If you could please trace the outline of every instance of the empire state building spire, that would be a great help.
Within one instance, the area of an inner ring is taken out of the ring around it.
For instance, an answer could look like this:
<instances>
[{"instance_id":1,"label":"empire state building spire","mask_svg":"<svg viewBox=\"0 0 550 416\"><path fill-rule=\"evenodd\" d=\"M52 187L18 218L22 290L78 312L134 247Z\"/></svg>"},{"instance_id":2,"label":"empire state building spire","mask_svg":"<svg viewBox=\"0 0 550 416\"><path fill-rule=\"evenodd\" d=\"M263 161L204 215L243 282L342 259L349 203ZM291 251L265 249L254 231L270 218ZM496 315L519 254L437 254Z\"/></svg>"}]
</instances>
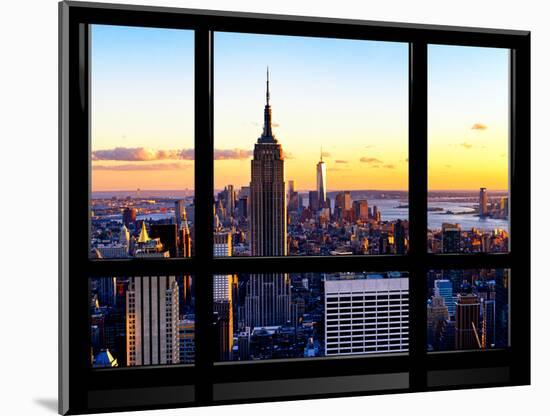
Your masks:
<instances>
[{"instance_id":1,"label":"empire state building spire","mask_svg":"<svg viewBox=\"0 0 550 416\"><path fill-rule=\"evenodd\" d=\"M263 131L261 136L258 140L258 143L278 143L272 131L272 118L270 102L269 79L269 69L267 66L266 79L266 104L264 108L264 122Z\"/></svg>"}]
</instances>

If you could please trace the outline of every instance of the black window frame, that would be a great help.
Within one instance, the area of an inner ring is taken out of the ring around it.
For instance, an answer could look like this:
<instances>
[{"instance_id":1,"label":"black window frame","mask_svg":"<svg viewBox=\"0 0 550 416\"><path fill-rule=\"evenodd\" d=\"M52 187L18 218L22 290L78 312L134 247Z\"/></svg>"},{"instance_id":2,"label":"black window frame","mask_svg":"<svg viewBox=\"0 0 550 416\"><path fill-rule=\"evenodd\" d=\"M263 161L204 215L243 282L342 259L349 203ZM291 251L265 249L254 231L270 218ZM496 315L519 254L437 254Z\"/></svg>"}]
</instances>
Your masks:
<instances>
[{"instance_id":1,"label":"black window frame","mask_svg":"<svg viewBox=\"0 0 550 416\"><path fill-rule=\"evenodd\" d=\"M59 410L61 414L195 406L264 401L422 391L509 385L530 384L530 32L520 31L229 12L158 7L74 2L59 2L60 45L59 78L59 144L59 329ZM214 166L213 113L214 86L213 81L214 31L407 42L409 46L409 250L407 254L374 256L213 258L213 215L212 211ZM195 177L196 223L195 254L194 258L93 260L89 258L89 205L90 153L89 76L89 27L94 24L185 29L195 30ZM510 49L510 84L509 187L511 244L509 253L433 254L427 252L427 115L427 51L430 44L496 47ZM212 321L212 274L218 273L263 272L329 272L408 270L410 281L409 306L409 353L298 360L214 364ZM114 369L91 369L89 363L89 277L170 275L192 273L195 278L196 316L196 360L194 366L174 365ZM448 269L509 268L511 273L510 347L491 351L455 351L433 354L426 351L426 274L429 269ZM305 380L313 386L330 376L343 386L357 376L368 376L371 384L348 389L292 390L292 386ZM388 375L399 375L395 388L382 388L381 379ZM266 396L253 393L258 389L271 392ZM522 226L512 226L516 215Z\"/></svg>"}]
</instances>

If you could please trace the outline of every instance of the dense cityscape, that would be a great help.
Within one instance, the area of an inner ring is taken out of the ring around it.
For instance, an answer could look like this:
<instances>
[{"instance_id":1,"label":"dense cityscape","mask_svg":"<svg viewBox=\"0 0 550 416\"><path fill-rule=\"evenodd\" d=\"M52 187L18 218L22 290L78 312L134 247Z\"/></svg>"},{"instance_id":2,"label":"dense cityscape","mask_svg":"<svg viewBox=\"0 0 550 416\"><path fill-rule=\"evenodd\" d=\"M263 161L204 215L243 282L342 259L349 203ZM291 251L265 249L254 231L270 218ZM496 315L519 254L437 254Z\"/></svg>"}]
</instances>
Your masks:
<instances>
[{"instance_id":1,"label":"dense cityscape","mask_svg":"<svg viewBox=\"0 0 550 416\"><path fill-rule=\"evenodd\" d=\"M408 274L404 272L357 273L283 273L214 275L214 306L218 361L321 357L335 355L404 352L408 350L409 313L408 304ZM214 256L357 255L405 254L408 249L408 211L407 192L356 190L327 191L327 170L322 151L315 167L316 190L298 191L294 180L285 181L285 161L282 146L273 133L268 74L263 130L254 146L249 184L237 188L230 183L216 194L214 200ZM194 311L193 280L191 276L157 276L153 277L108 277L91 280L91 362L93 367L108 367L162 364L188 364L194 361ZM138 191L133 195L105 194L92 196L90 256L96 258L192 257L193 251L195 210L192 193L182 192L176 195ZM430 350L485 348L504 346L507 333L507 273L498 271L433 271L429 273L428 328ZM459 209L444 209L449 200L439 194L429 207L429 251L440 253L502 252L508 250L508 204L506 196L489 198L487 190L482 187L473 202L471 192L453 200ZM461 222L445 222L447 218L459 218L473 217L481 226L462 229ZM497 221L503 227L491 229L483 227L483 221Z\"/></svg>"},{"instance_id":2,"label":"dense cityscape","mask_svg":"<svg viewBox=\"0 0 550 416\"><path fill-rule=\"evenodd\" d=\"M442 351L460 349L481 349L502 348L508 346L509 287L510 273L508 269L477 269L475 270L430 270L428 274L428 299L427 303L428 341L428 351Z\"/></svg>"}]
</instances>

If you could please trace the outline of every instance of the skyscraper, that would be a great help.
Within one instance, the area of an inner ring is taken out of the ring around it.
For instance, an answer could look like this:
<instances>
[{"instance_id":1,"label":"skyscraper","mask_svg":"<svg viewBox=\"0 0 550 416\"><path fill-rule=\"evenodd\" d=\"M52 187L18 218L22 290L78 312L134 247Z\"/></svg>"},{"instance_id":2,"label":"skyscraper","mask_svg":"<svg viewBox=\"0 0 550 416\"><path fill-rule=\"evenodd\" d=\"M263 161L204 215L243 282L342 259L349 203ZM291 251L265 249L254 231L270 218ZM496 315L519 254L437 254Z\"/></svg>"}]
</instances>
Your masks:
<instances>
[{"instance_id":1,"label":"skyscraper","mask_svg":"<svg viewBox=\"0 0 550 416\"><path fill-rule=\"evenodd\" d=\"M479 326L480 318L480 304L477 295L471 292L471 290L463 290L458 296L458 300L456 303L456 326L455 349L476 349L481 348L481 336L482 332Z\"/></svg>"},{"instance_id":2,"label":"skyscraper","mask_svg":"<svg viewBox=\"0 0 550 416\"><path fill-rule=\"evenodd\" d=\"M176 223L178 230L181 228L182 219L186 216L185 205L185 201L183 200L176 200L175 203L175 215Z\"/></svg>"},{"instance_id":3,"label":"skyscraper","mask_svg":"<svg viewBox=\"0 0 550 416\"><path fill-rule=\"evenodd\" d=\"M179 315L179 308L178 285L174 276L160 276L156 277L138 277L129 279L126 301L127 366L179 363L178 319Z\"/></svg>"},{"instance_id":4,"label":"skyscraper","mask_svg":"<svg viewBox=\"0 0 550 416\"><path fill-rule=\"evenodd\" d=\"M432 296L431 300L428 304L427 309L428 339L428 343L433 349L438 350L442 349L443 340L445 333L446 325L450 318L448 308L445 303L445 299L440 296Z\"/></svg>"},{"instance_id":5,"label":"skyscraper","mask_svg":"<svg viewBox=\"0 0 550 416\"><path fill-rule=\"evenodd\" d=\"M456 224L442 223L442 243L443 253L456 253L460 252L460 245L461 229L460 224Z\"/></svg>"},{"instance_id":6,"label":"skyscraper","mask_svg":"<svg viewBox=\"0 0 550 416\"><path fill-rule=\"evenodd\" d=\"M327 275L324 284L326 316L325 320L326 348L326 355L361 354L407 351L409 338L409 283L407 274L396 272L392 272L384 275L376 274L345 274Z\"/></svg>"},{"instance_id":7,"label":"skyscraper","mask_svg":"<svg viewBox=\"0 0 550 416\"><path fill-rule=\"evenodd\" d=\"M123 222L126 227L130 227L130 224L135 224L137 217L137 209L135 208L126 207L123 212Z\"/></svg>"},{"instance_id":8,"label":"skyscraper","mask_svg":"<svg viewBox=\"0 0 550 416\"><path fill-rule=\"evenodd\" d=\"M396 252L398 254L405 254L406 248L406 236L404 223L399 218L395 224L394 232Z\"/></svg>"},{"instance_id":9,"label":"skyscraper","mask_svg":"<svg viewBox=\"0 0 550 416\"><path fill-rule=\"evenodd\" d=\"M181 220L180 225L178 231L178 241L179 249L181 257L187 257L185 258L191 257L191 236L188 224L187 217L187 213L185 207L183 207L181 213Z\"/></svg>"},{"instance_id":10,"label":"skyscraper","mask_svg":"<svg viewBox=\"0 0 550 416\"><path fill-rule=\"evenodd\" d=\"M316 169L316 174L317 186L316 188L318 200L318 208L327 208L326 183L326 165L323 159L323 153L321 148L320 160L317 164Z\"/></svg>"},{"instance_id":11,"label":"skyscraper","mask_svg":"<svg viewBox=\"0 0 550 416\"><path fill-rule=\"evenodd\" d=\"M263 133L255 145L251 173L250 193L251 197L250 210L250 238L252 256L281 256L287 254L287 229L285 196L284 165L283 150L272 132L269 84L269 72L267 72L266 95L266 104L264 110L264 124ZM283 325L290 319L290 282L287 274L272 273L263 275L251 275L246 285L245 310L245 318L247 326Z\"/></svg>"},{"instance_id":12,"label":"skyscraper","mask_svg":"<svg viewBox=\"0 0 550 416\"><path fill-rule=\"evenodd\" d=\"M252 256L278 256L287 254L287 229L285 200L284 163L283 151L272 131L269 85L269 71L267 77L266 104L264 110L264 122L263 133L255 145L253 157L251 164L251 179L250 188L251 196L250 235Z\"/></svg>"},{"instance_id":13,"label":"skyscraper","mask_svg":"<svg viewBox=\"0 0 550 416\"><path fill-rule=\"evenodd\" d=\"M358 220L363 221L367 221L368 219L368 201L364 200L359 200L357 201L353 201L353 208L355 215L355 219Z\"/></svg>"},{"instance_id":14,"label":"skyscraper","mask_svg":"<svg viewBox=\"0 0 550 416\"><path fill-rule=\"evenodd\" d=\"M295 191L295 181L293 180L289 180L288 195L288 211L292 212L293 211L298 211L299 205L299 201L298 192Z\"/></svg>"},{"instance_id":15,"label":"skyscraper","mask_svg":"<svg viewBox=\"0 0 550 416\"><path fill-rule=\"evenodd\" d=\"M454 317L456 308L455 303L453 296L453 286L451 281L447 279L437 279L434 283L434 293L435 297L440 297L444 299L445 304L448 309L448 312L451 317Z\"/></svg>"},{"instance_id":16,"label":"skyscraper","mask_svg":"<svg viewBox=\"0 0 550 416\"><path fill-rule=\"evenodd\" d=\"M481 189L480 187L479 204L479 213L480 217L484 217L488 215L488 202L487 189L483 187Z\"/></svg>"}]
</instances>

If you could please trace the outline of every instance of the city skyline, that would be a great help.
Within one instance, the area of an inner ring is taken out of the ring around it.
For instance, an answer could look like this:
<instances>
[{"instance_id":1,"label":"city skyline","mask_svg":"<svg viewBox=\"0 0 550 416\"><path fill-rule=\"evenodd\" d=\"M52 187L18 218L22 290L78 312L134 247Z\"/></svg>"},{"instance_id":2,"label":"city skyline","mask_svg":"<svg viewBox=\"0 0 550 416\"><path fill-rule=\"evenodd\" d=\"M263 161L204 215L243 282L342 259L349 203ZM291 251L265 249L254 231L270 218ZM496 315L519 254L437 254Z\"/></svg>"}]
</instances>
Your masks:
<instances>
[{"instance_id":1,"label":"city skyline","mask_svg":"<svg viewBox=\"0 0 550 416\"><path fill-rule=\"evenodd\" d=\"M316 189L316 174L310 167L317 163L322 145L327 171L327 190L408 190L408 81L407 45L399 43L277 36L216 33L215 104L215 188L220 189L228 183L238 187L248 184L251 147L261 128L261 114L257 111L265 95L260 87L266 65L271 65L272 83L277 88L271 99L277 108L273 127L285 148L286 180L294 180L298 191ZM144 189L159 190L194 189L193 130L193 31L99 26L94 24L92 33L92 192ZM430 148L430 189L450 190L486 188L503 190L507 188L507 154L502 145L507 146L506 122L500 113L503 81L507 74L500 64L506 51L487 48L456 48L454 58L430 46L430 79L435 83L429 99L446 113L438 110L436 123L429 126L438 139ZM448 101L441 98L436 86L449 84L440 73L462 56L475 64L480 76L477 81L470 71L461 77L454 77ZM478 116L466 107L464 95L460 90L476 92ZM456 160L453 167L446 161L450 153ZM469 174L453 174L461 168ZM334 63L333 54L338 54L340 61Z\"/></svg>"}]
</instances>

